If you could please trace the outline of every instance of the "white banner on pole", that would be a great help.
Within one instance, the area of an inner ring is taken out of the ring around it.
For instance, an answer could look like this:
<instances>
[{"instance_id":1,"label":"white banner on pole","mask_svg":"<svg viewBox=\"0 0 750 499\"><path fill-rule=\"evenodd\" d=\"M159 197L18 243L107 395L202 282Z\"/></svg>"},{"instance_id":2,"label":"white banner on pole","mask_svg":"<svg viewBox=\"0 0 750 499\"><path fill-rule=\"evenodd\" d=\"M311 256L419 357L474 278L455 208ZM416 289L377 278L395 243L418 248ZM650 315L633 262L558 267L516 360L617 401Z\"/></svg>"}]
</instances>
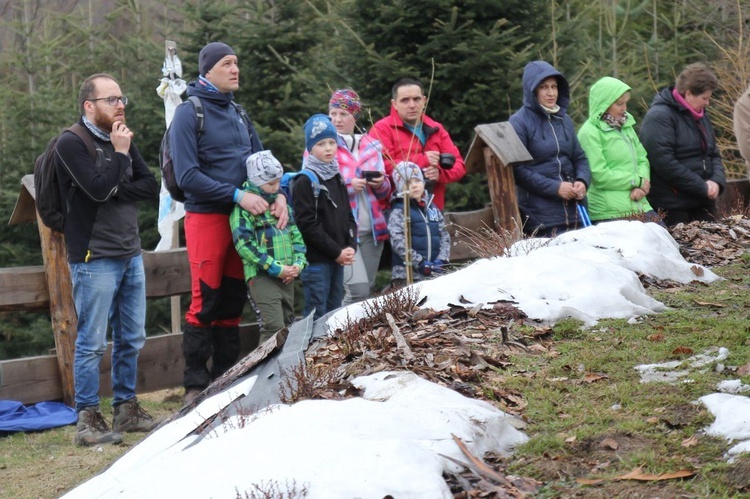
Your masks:
<instances>
[{"instance_id":1,"label":"white banner on pole","mask_svg":"<svg viewBox=\"0 0 750 499\"><path fill-rule=\"evenodd\" d=\"M166 128L170 125L176 108L182 101L181 95L187 90L187 84L182 78L182 67L181 62L176 53L176 43L168 40L165 43L165 57L162 70L163 76L156 90L157 94L164 100ZM162 181L160 192L158 223L158 229L161 239L155 250L160 251L173 248L174 225L185 215L183 204L173 200Z\"/></svg>"}]
</instances>

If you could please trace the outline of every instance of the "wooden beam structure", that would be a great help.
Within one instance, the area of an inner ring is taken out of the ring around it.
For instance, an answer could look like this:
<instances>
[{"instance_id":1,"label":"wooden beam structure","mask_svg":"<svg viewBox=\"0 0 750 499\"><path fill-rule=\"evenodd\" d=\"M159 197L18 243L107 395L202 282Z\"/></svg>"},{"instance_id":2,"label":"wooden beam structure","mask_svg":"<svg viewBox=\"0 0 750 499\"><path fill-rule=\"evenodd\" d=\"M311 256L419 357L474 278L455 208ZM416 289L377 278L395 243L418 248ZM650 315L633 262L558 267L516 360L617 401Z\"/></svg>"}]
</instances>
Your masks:
<instances>
[{"instance_id":1,"label":"wooden beam structure","mask_svg":"<svg viewBox=\"0 0 750 499\"><path fill-rule=\"evenodd\" d=\"M532 158L518 137L511 125L507 122L478 125L475 129L476 134L471 144L465 160L467 173L486 171L494 219L494 230L506 230L520 238L523 224L518 208L513 169L513 164L532 160Z\"/></svg>"},{"instance_id":2,"label":"wooden beam structure","mask_svg":"<svg viewBox=\"0 0 750 499\"><path fill-rule=\"evenodd\" d=\"M0 399L16 400L26 404L30 404L42 401L59 400L64 398L61 375L56 354L0 361ZM184 362L181 349L182 333L148 337L139 355L136 392L142 393L181 386L184 367ZM240 325L241 357L258 347L260 333L258 323ZM111 342L99 367L100 383L100 396L111 397Z\"/></svg>"}]
</instances>

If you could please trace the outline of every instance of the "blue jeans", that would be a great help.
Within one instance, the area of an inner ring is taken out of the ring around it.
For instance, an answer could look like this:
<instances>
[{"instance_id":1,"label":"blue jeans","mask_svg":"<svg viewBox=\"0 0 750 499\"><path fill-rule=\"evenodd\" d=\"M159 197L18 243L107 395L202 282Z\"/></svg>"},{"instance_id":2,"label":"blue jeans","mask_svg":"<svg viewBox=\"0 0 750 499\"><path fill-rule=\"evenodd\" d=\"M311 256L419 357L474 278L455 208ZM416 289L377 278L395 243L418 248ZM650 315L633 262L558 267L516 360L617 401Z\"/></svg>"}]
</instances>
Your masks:
<instances>
[{"instance_id":1,"label":"blue jeans","mask_svg":"<svg viewBox=\"0 0 750 499\"><path fill-rule=\"evenodd\" d=\"M111 325L113 342L111 376L113 392L113 405L118 405L135 397L138 353L145 343L145 327L146 305L145 276L141 254L130 258L116 259L98 259L85 263L71 263L70 268L73 287L73 297L78 317L74 362L75 405L77 410L99 405L99 371L101 359L107 348L107 326Z\"/></svg>"},{"instance_id":2,"label":"blue jeans","mask_svg":"<svg viewBox=\"0 0 750 499\"><path fill-rule=\"evenodd\" d=\"M340 307L344 296L343 273L343 266L332 261L330 262L314 262L302 271L300 278L303 285L304 298L305 302L303 315L306 316L315 308L314 321L327 313Z\"/></svg>"}]
</instances>

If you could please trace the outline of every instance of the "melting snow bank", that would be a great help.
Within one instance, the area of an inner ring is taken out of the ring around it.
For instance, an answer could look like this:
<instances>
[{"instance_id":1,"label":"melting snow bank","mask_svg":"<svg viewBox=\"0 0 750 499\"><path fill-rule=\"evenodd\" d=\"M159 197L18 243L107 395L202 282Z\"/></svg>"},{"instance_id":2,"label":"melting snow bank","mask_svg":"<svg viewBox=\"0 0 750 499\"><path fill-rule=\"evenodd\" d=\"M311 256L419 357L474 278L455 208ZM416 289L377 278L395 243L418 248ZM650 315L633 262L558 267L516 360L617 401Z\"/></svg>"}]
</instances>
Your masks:
<instances>
[{"instance_id":1,"label":"melting snow bank","mask_svg":"<svg viewBox=\"0 0 750 499\"><path fill-rule=\"evenodd\" d=\"M714 393L701 397L698 401L704 404L716 419L705 431L707 435L726 438L730 442L740 440L745 440L730 449L726 454L731 460L743 452L750 452L750 398L736 394L750 392L750 386L742 384L740 380L725 380L717 385L717 390L726 393ZM639 365L634 368L641 373L641 383L654 382L663 382L674 384L690 374L691 370L700 369L704 371L713 366L718 371L724 371L722 362L728 358L729 352L725 347L718 348L714 347L700 354L695 355L683 361L673 361L656 364ZM681 382L690 382L691 380L685 379Z\"/></svg>"},{"instance_id":2,"label":"melting snow bank","mask_svg":"<svg viewBox=\"0 0 750 499\"><path fill-rule=\"evenodd\" d=\"M715 363L718 368L720 362L726 359L730 352L724 347L718 348L714 347L682 361L678 360L655 364L648 364L635 366L635 368L641 375L641 383L656 382L663 382L674 384L680 379L690 374L689 368L704 368ZM692 380L687 379L682 382L691 382ZM676 372L677 367L684 368Z\"/></svg>"},{"instance_id":3,"label":"melting snow bank","mask_svg":"<svg viewBox=\"0 0 750 499\"><path fill-rule=\"evenodd\" d=\"M706 430L707 435L722 437L730 441L745 440L727 451L727 455L731 460L743 452L750 452L750 397L721 393L714 393L703 397L699 399L716 418L714 422Z\"/></svg>"},{"instance_id":4,"label":"melting snow bank","mask_svg":"<svg viewBox=\"0 0 750 499\"><path fill-rule=\"evenodd\" d=\"M383 372L357 378L352 383L364 391L363 397L336 401L303 401L290 406L280 405L272 406L254 416L229 417L218 430L200 438L191 432L207 417L195 414L220 408L222 404L209 405L210 399L186 416L159 429L105 472L67 494L65 498L120 497L234 498L265 491L272 497L295 491L309 499L327 499L360 497L453 498L442 475L446 471L457 471L461 468L448 458L467 462L451 435L459 437L475 456L490 452L506 455L529 438L517 428L523 427L522 421L499 410L488 403L468 398L407 372Z\"/></svg>"},{"instance_id":5,"label":"melting snow bank","mask_svg":"<svg viewBox=\"0 0 750 499\"><path fill-rule=\"evenodd\" d=\"M514 256L480 260L462 269L434 279L418 283L420 300L424 299L423 307L442 311L454 304L464 303L467 308L480 303L487 305L501 300L513 302L531 318L551 323L567 318L577 318L590 327L600 318L627 318L663 311L666 307L646 294L637 273L684 283L696 280L709 283L721 279L708 268L686 262L679 252L679 246L665 229L656 224L633 221L615 221L563 234L551 240L530 239L520 242L509 251ZM328 324L334 326L346 323L347 318L356 319L364 315L362 304L353 304L333 315Z\"/></svg>"}]
</instances>

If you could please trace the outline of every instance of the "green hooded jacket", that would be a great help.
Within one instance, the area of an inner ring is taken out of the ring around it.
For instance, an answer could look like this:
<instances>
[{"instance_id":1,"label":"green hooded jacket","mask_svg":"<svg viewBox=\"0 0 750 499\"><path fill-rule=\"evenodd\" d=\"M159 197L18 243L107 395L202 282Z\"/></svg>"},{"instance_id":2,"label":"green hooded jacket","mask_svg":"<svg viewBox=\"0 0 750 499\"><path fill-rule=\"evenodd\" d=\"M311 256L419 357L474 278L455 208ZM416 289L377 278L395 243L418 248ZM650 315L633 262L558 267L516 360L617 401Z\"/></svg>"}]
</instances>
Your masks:
<instances>
[{"instance_id":1,"label":"green hooded jacket","mask_svg":"<svg viewBox=\"0 0 750 499\"><path fill-rule=\"evenodd\" d=\"M641 186L644 179L650 180L650 169L646 151L642 145L634 129L635 121L632 115L626 112L627 119L621 129L611 126L601 119L608 108L631 88L617 78L605 77L599 80L591 87L589 95L589 116L578 132L578 138L586 154L591 170L591 184L587 192L589 215L592 221L600 220L621 219L637 213L653 211L645 196L639 201L630 200L631 190Z\"/></svg>"}]
</instances>

